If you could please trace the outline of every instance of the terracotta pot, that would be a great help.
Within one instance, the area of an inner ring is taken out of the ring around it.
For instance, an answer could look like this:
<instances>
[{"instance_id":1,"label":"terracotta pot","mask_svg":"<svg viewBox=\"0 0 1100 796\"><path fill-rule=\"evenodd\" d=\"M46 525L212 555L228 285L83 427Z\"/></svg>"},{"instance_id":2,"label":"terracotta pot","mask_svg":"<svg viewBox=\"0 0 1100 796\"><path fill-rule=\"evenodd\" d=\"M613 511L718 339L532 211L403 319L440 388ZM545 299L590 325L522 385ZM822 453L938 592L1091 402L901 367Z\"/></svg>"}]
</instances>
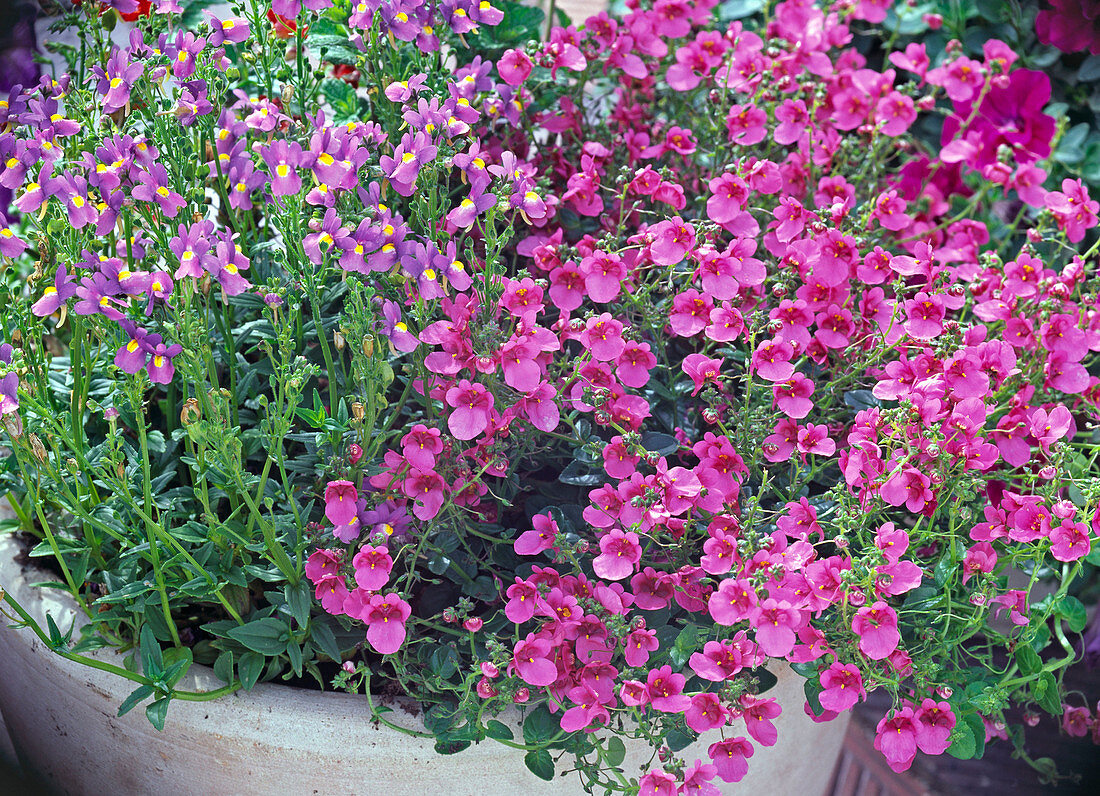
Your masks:
<instances>
[{"instance_id":1,"label":"terracotta pot","mask_svg":"<svg viewBox=\"0 0 1100 796\"><path fill-rule=\"evenodd\" d=\"M10 628L5 621L0 629L0 707L21 765L59 792L73 794L314 794L454 795L575 794L582 792L576 773L546 783L525 770L521 752L489 740L450 757L435 754L431 740L410 737L371 722L364 698L341 693L323 693L268 683L212 702L173 702L163 733L153 729L140 707L120 719L116 714L132 683L50 653L30 630ZM746 780L723 788L723 793L765 793L771 796L815 796L824 790L843 739L846 717L828 724L814 724L803 713L802 679L784 666L774 692L783 707L777 747L757 747ZM11 536L0 537L0 584L44 626L47 611L63 631L81 618L72 601L58 590L34 588L29 583L46 579L40 571L26 570L14 560L19 545ZM195 665L182 685L191 690L208 690L222 685L209 668ZM633 777L650 753L646 747L629 750L624 768ZM423 729L415 715L398 708L386 717L405 727ZM706 759L706 747L719 736L703 738L683 753L689 760ZM102 649L95 654L120 662L119 654ZM500 717L515 727L519 714Z\"/></svg>"}]
</instances>

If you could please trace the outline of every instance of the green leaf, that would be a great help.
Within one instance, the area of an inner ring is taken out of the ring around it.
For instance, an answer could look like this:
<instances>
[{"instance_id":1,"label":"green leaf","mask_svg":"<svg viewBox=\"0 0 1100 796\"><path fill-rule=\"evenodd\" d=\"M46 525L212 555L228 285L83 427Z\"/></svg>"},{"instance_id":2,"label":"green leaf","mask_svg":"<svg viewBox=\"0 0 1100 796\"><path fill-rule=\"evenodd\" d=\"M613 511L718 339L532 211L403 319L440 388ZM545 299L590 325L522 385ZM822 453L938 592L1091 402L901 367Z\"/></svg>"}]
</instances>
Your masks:
<instances>
[{"instance_id":1,"label":"green leaf","mask_svg":"<svg viewBox=\"0 0 1100 796\"><path fill-rule=\"evenodd\" d=\"M316 647L333 661L337 663L341 662L342 656L334 634L330 626L322 621L314 621L311 625L311 639Z\"/></svg>"},{"instance_id":2,"label":"green leaf","mask_svg":"<svg viewBox=\"0 0 1100 796\"><path fill-rule=\"evenodd\" d=\"M1017 649L1015 656L1017 664L1024 675L1029 676L1035 675L1042 671L1043 663L1037 652L1027 646L1022 646Z\"/></svg>"},{"instance_id":3,"label":"green leaf","mask_svg":"<svg viewBox=\"0 0 1100 796\"><path fill-rule=\"evenodd\" d=\"M142 627L140 635L140 648L143 671L146 676L152 679L157 679L161 677L164 669L164 664L160 646L150 625L146 623Z\"/></svg>"},{"instance_id":4,"label":"green leaf","mask_svg":"<svg viewBox=\"0 0 1100 796\"><path fill-rule=\"evenodd\" d=\"M232 651L224 651L217 658L213 666L213 671L218 678L227 684L233 682L233 677L234 655Z\"/></svg>"},{"instance_id":5,"label":"green leaf","mask_svg":"<svg viewBox=\"0 0 1100 796\"><path fill-rule=\"evenodd\" d=\"M679 633L670 652L670 659L677 668L683 667L698 647L698 627L692 624L688 624Z\"/></svg>"},{"instance_id":6,"label":"green leaf","mask_svg":"<svg viewBox=\"0 0 1100 796\"><path fill-rule=\"evenodd\" d=\"M253 651L268 656L280 654L285 650L288 638L288 630L285 622L270 617L253 621L230 629L226 635Z\"/></svg>"},{"instance_id":7,"label":"green leaf","mask_svg":"<svg viewBox=\"0 0 1100 796\"><path fill-rule=\"evenodd\" d=\"M595 470L586 463L574 460L567 465L559 475L558 480L563 483L575 486L590 487L597 486L606 480L604 473Z\"/></svg>"},{"instance_id":8,"label":"green leaf","mask_svg":"<svg viewBox=\"0 0 1100 796\"><path fill-rule=\"evenodd\" d=\"M250 691L257 681L264 667L265 659L263 656L253 652L249 652L242 655L238 664L238 674L243 688Z\"/></svg>"},{"instance_id":9,"label":"green leaf","mask_svg":"<svg viewBox=\"0 0 1100 796\"><path fill-rule=\"evenodd\" d=\"M165 721L170 701L170 697L164 697L156 700L146 707L146 715L151 724L159 731L163 731Z\"/></svg>"},{"instance_id":10,"label":"green leaf","mask_svg":"<svg viewBox=\"0 0 1100 796\"><path fill-rule=\"evenodd\" d=\"M951 743L947 750L948 754L960 760L974 759L977 746L975 736L972 728L964 721L958 721L953 729L950 737Z\"/></svg>"},{"instance_id":11,"label":"green leaf","mask_svg":"<svg viewBox=\"0 0 1100 796\"><path fill-rule=\"evenodd\" d=\"M541 705L527 715L523 725L523 734L526 745L540 745L548 743L556 733L559 725L545 706Z\"/></svg>"},{"instance_id":12,"label":"green leaf","mask_svg":"<svg viewBox=\"0 0 1100 796\"><path fill-rule=\"evenodd\" d=\"M1100 56L1096 55L1091 55L1082 62L1077 74L1078 81L1087 82L1097 80L1100 76Z\"/></svg>"},{"instance_id":13,"label":"green leaf","mask_svg":"<svg viewBox=\"0 0 1100 796\"><path fill-rule=\"evenodd\" d=\"M545 749L528 751L525 756L524 761L528 769L538 777L546 781L552 781L554 776L554 764L549 752Z\"/></svg>"},{"instance_id":14,"label":"green leaf","mask_svg":"<svg viewBox=\"0 0 1100 796\"><path fill-rule=\"evenodd\" d=\"M193 650L188 647L173 647L165 651L163 656L165 668L163 678L168 685L173 686L180 681L189 669L193 662Z\"/></svg>"},{"instance_id":15,"label":"green leaf","mask_svg":"<svg viewBox=\"0 0 1100 796\"><path fill-rule=\"evenodd\" d=\"M301 581L296 587L288 584L284 587L284 595L290 612L300 627L305 627L309 620L311 605L311 596L310 591L305 581Z\"/></svg>"},{"instance_id":16,"label":"green leaf","mask_svg":"<svg viewBox=\"0 0 1100 796\"><path fill-rule=\"evenodd\" d=\"M665 744L674 752L681 751L694 742L698 736L688 729L674 728L665 734Z\"/></svg>"},{"instance_id":17,"label":"green leaf","mask_svg":"<svg viewBox=\"0 0 1100 796\"><path fill-rule=\"evenodd\" d=\"M1087 612L1085 607L1079 599L1070 595L1066 595L1061 598L1056 606L1057 613L1064 618L1068 626L1073 632L1078 633L1083 631L1087 623Z\"/></svg>"},{"instance_id":18,"label":"green leaf","mask_svg":"<svg viewBox=\"0 0 1100 796\"><path fill-rule=\"evenodd\" d=\"M148 685L140 685L121 703L117 714L120 718L154 693L153 687Z\"/></svg>"},{"instance_id":19,"label":"green leaf","mask_svg":"<svg viewBox=\"0 0 1100 796\"><path fill-rule=\"evenodd\" d=\"M819 679L807 679L804 683L804 693L808 704L815 716L822 716L825 710L818 699L822 689Z\"/></svg>"},{"instance_id":20,"label":"green leaf","mask_svg":"<svg viewBox=\"0 0 1100 796\"><path fill-rule=\"evenodd\" d=\"M499 740L514 740L514 733L508 726L497 720L491 719L486 723L485 732L488 737Z\"/></svg>"},{"instance_id":21,"label":"green leaf","mask_svg":"<svg viewBox=\"0 0 1100 796\"><path fill-rule=\"evenodd\" d=\"M753 676L758 680L758 685L759 693L764 693L774 688L778 681L777 676L765 668L761 667L752 671Z\"/></svg>"},{"instance_id":22,"label":"green leaf","mask_svg":"<svg viewBox=\"0 0 1100 796\"><path fill-rule=\"evenodd\" d=\"M717 12L719 22L723 22L742 19L757 13L764 7L764 0L726 0L719 5Z\"/></svg>"},{"instance_id":23,"label":"green leaf","mask_svg":"<svg viewBox=\"0 0 1100 796\"><path fill-rule=\"evenodd\" d=\"M451 677L457 670L458 657L457 652L452 646L445 645L443 646L437 646L432 652L429 659L429 665L433 672L438 676L445 679Z\"/></svg>"},{"instance_id":24,"label":"green leaf","mask_svg":"<svg viewBox=\"0 0 1100 796\"><path fill-rule=\"evenodd\" d=\"M621 766L625 759L626 753L625 743L620 736L611 736L608 740L606 746L606 761L610 766L615 767Z\"/></svg>"},{"instance_id":25,"label":"green leaf","mask_svg":"<svg viewBox=\"0 0 1100 796\"><path fill-rule=\"evenodd\" d=\"M464 750L471 745L471 741L463 739L441 738L436 741L434 748L437 754L444 755L455 754Z\"/></svg>"},{"instance_id":26,"label":"green leaf","mask_svg":"<svg viewBox=\"0 0 1100 796\"><path fill-rule=\"evenodd\" d=\"M1063 711L1057 682L1053 674L1049 672L1045 672L1031 684L1032 696L1041 708L1052 715L1061 717Z\"/></svg>"}]
</instances>

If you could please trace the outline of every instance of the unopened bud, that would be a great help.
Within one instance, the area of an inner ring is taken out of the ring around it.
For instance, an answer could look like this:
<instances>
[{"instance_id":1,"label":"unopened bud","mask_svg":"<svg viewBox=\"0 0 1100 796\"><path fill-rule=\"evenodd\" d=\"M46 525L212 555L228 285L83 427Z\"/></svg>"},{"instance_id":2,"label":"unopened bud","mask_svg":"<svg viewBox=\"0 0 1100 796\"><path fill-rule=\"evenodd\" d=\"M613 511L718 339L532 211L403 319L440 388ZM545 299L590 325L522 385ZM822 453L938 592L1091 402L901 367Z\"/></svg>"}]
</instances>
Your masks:
<instances>
[{"instance_id":1,"label":"unopened bud","mask_svg":"<svg viewBox=\"0 0 1100 796\"><path fill-rule=\"evenodd\" d=\"M38 459L40 463L45 463L47 456L45 448L41 440L37 435L32 433L29 437L30 442L33 455Z\"/></svg>"},{"instance_id":2,"label":"unopened bud","mask_svg":"<svg viewBox=\"0 0 1100 796\"><path fill-rule=\"evenodd\" d=\"M371 335L366 335L363 339L363 350L365 355L369 357L373 356L375 349L375 338Z\"/></svg>"},{"instance_id":3,"label":"unopened bud","mask_svg":"<svg viewBox=\"0 0 1100 796\"><path fill-rule=\"evenodd\" d=\"M356 401L351 406L353 416L357 421L362 422L365 418L365 408L363 403Z\"/></svg>"},{"instance_id":4,"label":"unopened bud","mask_svg":"<svg viewBox=\"0 0 1100 796\"><path fill-rule=\"evenodd\" d=\"M334 345L337 351L343 351L346 344L345 336L341 330L335 330L333 333L333 337Z\"/></svg>"}]
</instances>

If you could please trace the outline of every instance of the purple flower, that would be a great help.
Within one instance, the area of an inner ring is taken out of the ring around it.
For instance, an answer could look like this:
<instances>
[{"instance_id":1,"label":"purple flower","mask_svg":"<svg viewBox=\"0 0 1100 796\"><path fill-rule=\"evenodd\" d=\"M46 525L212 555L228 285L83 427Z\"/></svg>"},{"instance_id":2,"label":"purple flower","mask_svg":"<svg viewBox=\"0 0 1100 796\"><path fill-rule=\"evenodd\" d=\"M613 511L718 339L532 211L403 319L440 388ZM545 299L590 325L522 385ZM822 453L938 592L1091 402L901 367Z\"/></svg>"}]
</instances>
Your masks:
<instances>
[{"instance_id":1,"label":"purple flower","mask_svg":"<svg viewBox=\"0 0 1100 796\"><path fill-rule=\"evenodd\" d=\"M173 76L181 81L190 77L195 71L197 54L201 53L206 44L206 39L201 37L196 38L193 33L182 31L177 34L173 44L165 48L165 53L172 59L170 70Z\"/></svg>"},{"instance_id":2,"label":"purple flower","mask_svg":"<svg viewBox=\"0 0 1100 796\"><path fill-rule=\"evenodd\" d=\"M210 271L215 267L211 251L210 239L214 231L214 223L207 220L192 223L189 228L182 224L177 227L178 234L169 240L169 248L176 256L180 264L173 277L178 280L184 277L199 278L204 271Z\"/></svg>"},{"instance_id":3,"label":"purple flower","mask_svg":"<svg viewBox=\"0 0 1100 796\"><path fill-rule=\"evenodd\" d=\"M312 154L303 155L302 147L296 142L288 143L284 140L279 140L262 150L262 157L271 175L271 187L273 196L282 196L295 195L300 191L302 183L297 167L311 165Z\"/></svg>"},{"instance_id":4,"label":"purple flower","mask_svg":"<svg viewBox=\"0 0 1100 796\"><path fill-rule=\"evenodd\" d=\"M197 79L184 83L173 112L180 124L185 127L192 125L200 117L212 112L213 106L207 96L207 84L205 80Z\"/></svg>"},{"instance_id":5,"label":"purple flower","mask_svg":"<svg viewBox=\"0 0 1100 796\"><path fill-rule=\"evenodd\" d=\"M427 132L421 131L414 137L410 134L406 134L399 145L394 151L393 157L385 156L380 157L380 166L389 178L392 186L401 195L407 197L412 195L421 168L435 158L439 149L431 143L431 137Z\"/></svg>"},{"instance_id":6,"label":"purple flower","mask_svg":"<svg viewBox=\"0 0 1100 796\"><path fill-rule=\"evenodd\" d=\"M250 37L250 26L246 19L239 17L228 17L222 20L209 10L204 10L202 14L206 17L211 30L208 40L209 45L216 47L225 43L236 44L242 43Z\"/></svg>"},{"instance_id":7,"label":"purple flower","mask_svg":"<svg viewBox=\"0 0 1100 796\"><path fill-rule=\"evenodd\" d=\"M491 193L477 193L471 192L471 195L461 200L460 204L449 212L446 217L448 222L458 228L467 229L471 227L478 216L485 212L497 202L496 196Z\"/></svg>"},{"instance_id":8,"label":"purple flower","mask_svg":"<svg viewBox=\"0 0 1100 796\"><path fill-rule=\"evenodd\" d=\"M26 250L27 244L19 237L14 234L11 229L6 226L0 229L0 255L12 258L19 256Z\"/></svg>"},{"instance_id":9,"label":"purple flower","mask_svg":"<svg viewBox=\"0 0 1100 796\"><path fill-rule=\"evenodd\" d=\"M0 378L0 415L8 414L16 411L19 405L17 391L19 382L18 375L14 370ZM0 364L11 366L14 348L8 343L0 344Z\"/></svg>"},{"instance_id":10,"label":"purple flower","mask_svg":"<svg viewBox=\"0 0 1100 796\"><path fill-rule=\"evenodd\" d=\"M159 164L155 164L150 171L138 171L137 183L131 191L131 196L138 200L156 203L167 218L174 218L186 203L182 196L168 187L168 178L165 168Z\"/></svg>"},{"instance_id":11,"label":"purple flower","mask_svg":"<svg viewBox=\"0 0 1100 796\"><path fill-rule=\"evenodd\" d=\"M96 88L97 93L103 96L103 111L109 114L124 108L130 101L132 85L144 74L144 67L139 63L129 61L129 51L115 47L107 61L105 69L97 65L93 67L93 73L99 78Z\"/></svg>"},{"instance_id":12,"label":"purple flower","mask_svg":"<svg viewBox=\"0 0 1100 796\"><path fill-rule=\"evenodd\" d=\"M45 288L43 295L32 307L32 311L36 316L45 317L57 312L68 300L76 294L77 287L71 276L67 272L63 264L59 264L55 273L54 284Z\"/></svg>"},{"instance_id":13,"label":"purple flower","mask_svg":"<svg viewBox=\"0 0 1100 796\"><path fill-rule=\"evenodd\" d=\"M236 244L234 240L234 235L226 230L222 230L218 235L213 262L213 268L207 268L222 287L228 297L242 293L252 285L240 272L249 269L250 261Z\"/></svg>"},{"instance_id":14,"label":"purple flower","mask_svg":"<svg viewBox=\"0 0 1100 796\"><path fill-rule=\"evenodd\" d=\"M408 536L411 529L411 518L406 509L398 506L391 500L383 503L373 509L359 513L361 524L369 529L369 536L380 532L386 536L387 541L391 540L398 541Z\"/></svg>"},{"instance_id":15,"label":"purple flower","mask_svg":"<svg viewBox=\"0 0 1100 796\"><path fill-rule=\"evenodd\" d=\"M112 290L111 281L107 276L101 273L96 273L89 277L84 277L74 293L78 299L72 310L79 315L101 314L115 321L121 321L124 316L115 306L127 306L126 300L118 298L116 293Z\"/></svg>"},{"instance_id":16,"label":"purple flower","mask_svg":"<svg viewBox=\"0 0 1100 796\"><path fill-rule=\"evenodd\" d=\"M347 228L341 226L341 220L336 214L334 209L329 208L318 228L303 239L303 249L312 263L319 265L323 262L324 254L330 251L334 248L345 249L349 238ZM314 228L314 221L309 225Z\"/></svg>"},{"instance_id":17,"label":"purple flower","mask_svg":"<svg viewBox=\"0 0 1100 796\"><path fill-rule=\"evenodd\" d=\"M416 337L408 331L408 327L401 319L401 312L400 307L395 301L385 300L383 304L383 314L384 318L382 334L387 337L395 350L401 352L409 352L415 349L419 343Z\"/></svg>"}]
</instances>

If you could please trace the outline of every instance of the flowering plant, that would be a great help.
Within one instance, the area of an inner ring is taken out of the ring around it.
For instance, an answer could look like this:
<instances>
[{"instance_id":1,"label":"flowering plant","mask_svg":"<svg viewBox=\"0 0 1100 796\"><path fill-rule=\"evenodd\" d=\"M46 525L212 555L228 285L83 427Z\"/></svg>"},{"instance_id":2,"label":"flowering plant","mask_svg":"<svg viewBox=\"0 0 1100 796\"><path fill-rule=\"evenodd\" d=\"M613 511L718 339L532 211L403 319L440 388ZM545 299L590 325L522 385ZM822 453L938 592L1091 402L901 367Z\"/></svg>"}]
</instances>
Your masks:
<instances>
[{"instance_id":1,"label":"flowering plant","mask_svg":"<svg viewBox=\"0 0 1100 796\"><path fill-rule=\"evenodd\" d=\"M297 0L236 4L229 15L182 16L176 2L113 2L137 22L121 43L109 39L115 12L86 4L62 21L83 31L68 73L15 91L0 108L0 184L14 191L20 221L0 231L0 253L12 263L0 356L0 408L11 449L2 475L20 523L92 620L79 635L39 625L9 597L9 608L55 650L136 682L121 712L141 704L160 727L172 699L203 699L279 677L362 691L379 721L387 719L370 694L407 693L423 703L425 732L448 754L490 737L524 748L528 768L548 780L566 751L589 789L704 794L744 776L756 746L776 743L769 663L788 662L805 680L807 713L827 721L879 688L893 697L875 745L898 771L920 752L976 758L993 735L1023 743L1004 715L1013 703L1097 725L1060 687L1087 610L1074 593L1096 564L1100 320L1095 262L1099 205L1078 180L1044 183L1061 125L1042 111L1050 86L996 39L975 59L914 44L871 63L855 44L877 34L889 2L777 2L763 19L721 23L711 0L658 0L541 34L541 12L508 3ZM625 736L651 743L655 758L640 778L621 771ZM225 688L190 693L178 684L194 661L211 664ZM107 644L133 652L124 668L85 654ZM515 704L523 711L522 743L495 715ZM712 739L705 761L676 755L701 733ZM1006 220L990 209L999 195L1018 197L1022 210ZM911 130L938 125L940 145L923 147Z\"/></svg>"}]
</instances>

